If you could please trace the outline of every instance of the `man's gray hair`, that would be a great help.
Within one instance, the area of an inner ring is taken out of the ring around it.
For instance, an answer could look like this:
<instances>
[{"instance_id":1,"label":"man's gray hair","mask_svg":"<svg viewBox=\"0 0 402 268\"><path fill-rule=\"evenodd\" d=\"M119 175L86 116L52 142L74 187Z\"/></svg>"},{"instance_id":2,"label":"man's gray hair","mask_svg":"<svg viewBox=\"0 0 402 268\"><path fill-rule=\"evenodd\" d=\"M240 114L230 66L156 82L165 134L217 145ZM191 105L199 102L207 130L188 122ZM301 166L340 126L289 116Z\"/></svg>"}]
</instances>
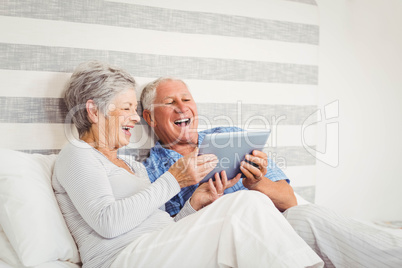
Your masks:
<instances>
[{"instance_id":1,"label":"man's gray hair","mask_svg":"<svg viewBox=\"0 0 402 268\"><path fill-rule=\"evenodd\" d=\"M183 83L188 88L187 84L183 81L179 79L172 77L161 77L147 84L142 91L140 99L143 110L148 110L152 111L152 106L155 100L157 87L162 83L169 81L179 81Z\"/></svg>"},{"instance_id":2,"label":"man's gray hair","mask_svg":"<svg viewBox=\"0 0 402 268\"><path fill-rule=\"evenodd\" d=\"M120 68L98 61L91 61L82 63L76 68L67 85L64 96L64 100L68 109L72 114L72 119L78 131L80 138L90 129L92 124L89 119L87 111L85 107L88 100L93 100L100 112L107 116L108 116L108 110L107 108L113 99L117 94L129 89L135 90L136 83L133 77L127 72ZM75 110L71 112L72 108Z\"/></svg>"}]
</instances>

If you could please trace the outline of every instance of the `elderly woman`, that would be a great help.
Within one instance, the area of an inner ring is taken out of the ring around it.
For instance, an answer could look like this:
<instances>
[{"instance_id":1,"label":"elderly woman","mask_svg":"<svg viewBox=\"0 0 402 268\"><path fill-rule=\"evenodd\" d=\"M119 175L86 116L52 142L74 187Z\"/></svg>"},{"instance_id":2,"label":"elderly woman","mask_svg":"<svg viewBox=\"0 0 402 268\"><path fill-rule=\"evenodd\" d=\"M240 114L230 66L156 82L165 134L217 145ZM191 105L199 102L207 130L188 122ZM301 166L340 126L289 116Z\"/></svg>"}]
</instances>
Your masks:
<instances>
[{"instance_id":1,"label":"elderly woman","mask_svg":"<svg viewBox=\"0 0 402 268\"><path fill-rule=\"evenodd\" d=\"M134 80L127 72L100 62L89 62L80 65L73 74L65 94L65 100L79 134L79 139L70 142L60 153L55 165L52 181L56 196L67 224L78 246L84 268L89 267L236 267L272 266L279 267L303 267L323 264L317 255L301 240L266 196L252 191L233 194L220 198L224 190L238 181L238 177L229 182L224 173L215 176L215 180L201 185L174 219L164 211L164 203L177 194L182 187L197 184L216 164L216 158L210 155L198 156L196 151L180 159L154 183L150 184L145 167L132 159L119 158L117 150L130 142L131 130L140 119L136 111L137 103ZM196 213L193 207L205 206Z\"/></svg>"}]
</instances>

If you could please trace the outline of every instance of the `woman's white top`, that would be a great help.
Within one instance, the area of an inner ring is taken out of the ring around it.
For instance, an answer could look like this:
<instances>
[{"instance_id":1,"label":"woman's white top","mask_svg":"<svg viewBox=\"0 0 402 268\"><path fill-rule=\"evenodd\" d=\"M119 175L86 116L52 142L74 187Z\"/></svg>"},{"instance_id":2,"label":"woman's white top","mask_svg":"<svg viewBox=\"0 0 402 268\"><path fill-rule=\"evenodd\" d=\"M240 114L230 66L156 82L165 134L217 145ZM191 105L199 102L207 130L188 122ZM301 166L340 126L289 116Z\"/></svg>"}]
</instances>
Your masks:
<instances>
[{"instance_id":1,"label":"woman's white top","mask_svg":"<svg viewBox=\"0 0 402 268\"><path fill-rule=\"evenodd\" d=\"M174 222L168 213L163 210L165 202L169 200L180 191L180 186L171 173L167 172L151 185L145 167L131 158L125 160L134 172L135 176L126 170L115 165L102 154L85 142L75 141L70 143L62 149L55 164L52 183L58 202L69 229L77 243L84 268L93 267L109 267L117 255L122 250L130 243L140 236L162 228ZM185 206L175 219L176 220L194 212L188 201Z\"/></svg>"}]
</instances>

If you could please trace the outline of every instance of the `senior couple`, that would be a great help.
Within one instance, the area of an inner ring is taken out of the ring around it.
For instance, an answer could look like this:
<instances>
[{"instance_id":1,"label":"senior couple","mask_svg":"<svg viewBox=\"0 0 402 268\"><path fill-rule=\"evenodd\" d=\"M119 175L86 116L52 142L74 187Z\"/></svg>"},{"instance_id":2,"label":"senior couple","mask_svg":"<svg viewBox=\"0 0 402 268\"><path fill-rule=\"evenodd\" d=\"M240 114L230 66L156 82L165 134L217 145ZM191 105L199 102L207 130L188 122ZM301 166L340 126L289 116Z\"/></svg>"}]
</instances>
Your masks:
<instances>
[{"instance_id":1,"label":"senior couple","mask_svg":"<svg viewBox=\"0 0 402 268\"><path fill-rule=\"evenodd\" d=\"M80 64L72 75L65 93L65 101L79 134L79 139L72 141L61 150L54 168L52 184L63 215L80 251L83 267L306 267L349 267L353 266L374 267L398 264L401 243L381 234L382 242L377 243L378 238L356 222L343 218L315 205L297 206L296 198L286 176L262 151L255 151L240 164L244 179L239 175L229 181L224 172L214 175L214 179L202 184L197 184L216 166L217 160L214 155L198 155L198 146L207 133L240 131L234 128L216 128L197 133L197 106L184 81L168 78L162 78L148 84L142 92L143 117L158 137L157 145L151 149L150 157L143 163L119 156L116 151L130 142L130 130L141 120L137 113L136 82L130 74L120 68L96 61Z\"/></svg>"}]
</instances>

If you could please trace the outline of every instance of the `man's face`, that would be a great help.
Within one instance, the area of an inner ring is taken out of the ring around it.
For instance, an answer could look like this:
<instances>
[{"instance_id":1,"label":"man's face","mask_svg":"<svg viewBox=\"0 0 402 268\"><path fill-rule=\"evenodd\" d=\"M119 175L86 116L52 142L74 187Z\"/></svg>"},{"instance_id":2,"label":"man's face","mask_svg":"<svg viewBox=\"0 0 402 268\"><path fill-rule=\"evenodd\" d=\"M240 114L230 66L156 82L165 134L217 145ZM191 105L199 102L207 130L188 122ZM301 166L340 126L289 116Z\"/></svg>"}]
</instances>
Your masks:
<instances>
[{"instance_id":1,"label":"man's face","mask_svg":"<svg viewBox=\"0 0 402 268\"><path fill-rule=\"evenodd\" d=\"M198 116L196 103L195 103L191 94L184 83L180 81L165 81L158 85L156 91L156 95L154 103L154 110L151 115L153 122L153 129L163 145L170 147L188 143L197 144L198 140L198 134L197 130L198 126Z\"/></svg>"}]
</instances>

